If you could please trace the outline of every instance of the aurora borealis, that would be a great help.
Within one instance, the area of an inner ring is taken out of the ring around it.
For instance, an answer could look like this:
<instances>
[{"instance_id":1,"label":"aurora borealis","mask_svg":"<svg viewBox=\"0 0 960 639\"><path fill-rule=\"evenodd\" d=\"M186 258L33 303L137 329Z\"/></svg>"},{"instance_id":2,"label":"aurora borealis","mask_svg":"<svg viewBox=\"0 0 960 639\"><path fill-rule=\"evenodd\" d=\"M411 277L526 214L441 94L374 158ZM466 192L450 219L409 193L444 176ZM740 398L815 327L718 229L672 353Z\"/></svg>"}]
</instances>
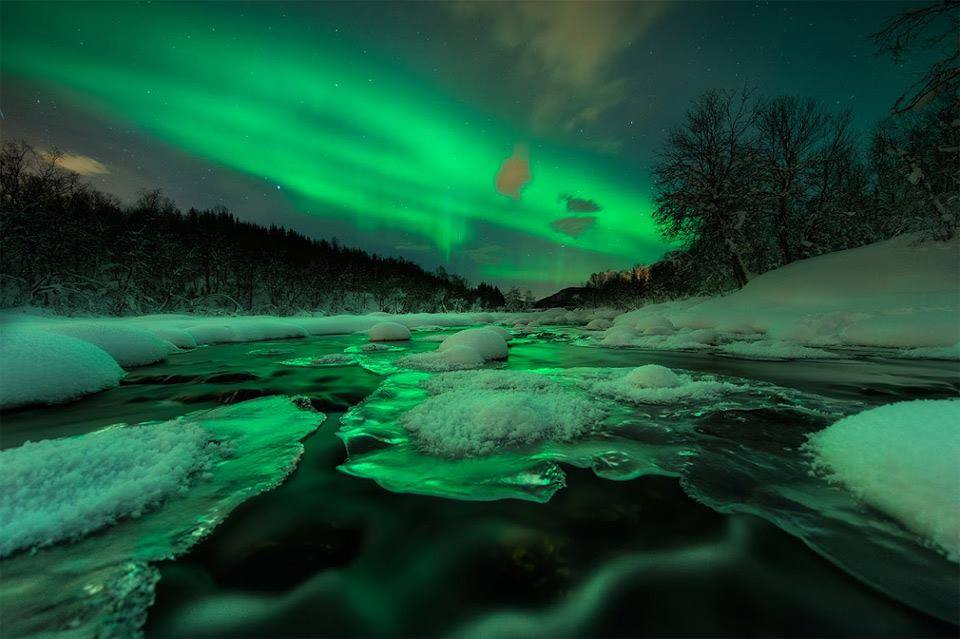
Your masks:
<instances>
[{"instance_id":1,"label":"aurora borealis","mask_svg":"<svg viewBox=\"0 0 960 639\"><path fill-rule=\"evenodd\" d=\"M541 293L582 281L593 271L656 260L666 249L654 226L646 160L694 88L680 93L656 80L669 71L681 82L680 52L684 34L666 33L673 12L693 10L694 6L596 5L592 12L556 17L519 5L518 15L484 17L469 5L421 4L74 4L4 3L2 34L4 132L96 162L103 170L94 175L122 191L122 181L164 189L183 207L222 204L253 221L284 224L367 248L502 284L522 283ZM496 189L497 171L517 148L528 149L531 179L512 196ZM436 56L435 44L420 46L417 39L442 42L448 56ZM57 105L56 115L75 124L51 124L50 104ZM483 87L499 87L484 101L475 98ZM474 36L461 45L446 39L467 33ZM649 64L648 43L658 49L657 63ZM571 202L593 202L591 210L578 210ZM797 73L796 86L814 70ZM250 203L251 190L264 194Z\"/></svg>"}]
</instances>

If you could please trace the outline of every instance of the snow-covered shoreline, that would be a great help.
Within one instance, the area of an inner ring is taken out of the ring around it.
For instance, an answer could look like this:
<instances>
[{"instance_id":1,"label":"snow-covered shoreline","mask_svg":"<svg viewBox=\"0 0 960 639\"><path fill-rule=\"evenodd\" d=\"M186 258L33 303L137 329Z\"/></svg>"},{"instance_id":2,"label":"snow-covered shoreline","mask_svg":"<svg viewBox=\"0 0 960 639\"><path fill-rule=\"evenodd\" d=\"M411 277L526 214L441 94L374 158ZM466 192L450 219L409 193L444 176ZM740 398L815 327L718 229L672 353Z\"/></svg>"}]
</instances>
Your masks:
<instances>
[{"instance_id":1,"label":"snow-covered shoreline","mask_svg":"<svg viewBox=\"0 0 960 639\"><path fill-rule=\"evenodd\" d=\"M588 332L590 344L601 347L699 351L747 359L838 358L852 351L874 351L886 356L925 359L960 359L960 241L919 243L914 236L902 236L889 241L815 257L764 274L733 294L712 298L695 298L648 305L626 313L608 308L570 310L558 308L530 312L386 314L281 317L265 316L216 317L181 315L153 315L125 318L67 318L10 313L0 316L0 408L67 401L117 385L124 374L122 369L158 362L181 350L215 344L367 333L372 342L409 339L409 333L489 325L509 339L505 326L520 334L544 326L582 327ZM493 358L478 358L455 352L447 355L461 367L473 367Z\"/></svg>"}]
</instances>

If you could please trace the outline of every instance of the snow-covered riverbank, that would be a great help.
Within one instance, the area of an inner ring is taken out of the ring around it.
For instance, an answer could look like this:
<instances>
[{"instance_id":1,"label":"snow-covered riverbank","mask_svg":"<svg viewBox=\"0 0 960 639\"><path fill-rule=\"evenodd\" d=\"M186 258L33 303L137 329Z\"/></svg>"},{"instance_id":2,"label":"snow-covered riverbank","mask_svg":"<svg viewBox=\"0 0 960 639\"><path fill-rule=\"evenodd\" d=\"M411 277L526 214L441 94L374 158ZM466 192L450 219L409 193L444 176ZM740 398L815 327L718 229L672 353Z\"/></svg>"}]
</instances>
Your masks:
<instances>
[{"instance_id":1,"label":"snow-covered riverbank","mask_svg":"<svg viewBox=\"0 0 960 639\"><path fill-rule=\"evenodd\" d=\"M205 345L368 332L372 341L408 340L408 331L436 331L459 327L494 325L506 339L546 326L585 327L590 337L584 344L615 348L629 347L656 350L695 350L748 359L838 358L867 350L894 357L960 359L960 242L920 242L911 235L889 241L812 258L763 274L732 295L713 298L696 298L649 305L626 313L607 308L570 310L559 308L523 313L386 314L280 317L258 316L218 317L159 315L125 318L64 318L18 314L5 314L0 325L0 408L65 401L118 385L125 369L159 361L179 351ZM459 348L418 363L432 369L479 367L499 358L483 357Z\"/></svg>"}]
</instances>

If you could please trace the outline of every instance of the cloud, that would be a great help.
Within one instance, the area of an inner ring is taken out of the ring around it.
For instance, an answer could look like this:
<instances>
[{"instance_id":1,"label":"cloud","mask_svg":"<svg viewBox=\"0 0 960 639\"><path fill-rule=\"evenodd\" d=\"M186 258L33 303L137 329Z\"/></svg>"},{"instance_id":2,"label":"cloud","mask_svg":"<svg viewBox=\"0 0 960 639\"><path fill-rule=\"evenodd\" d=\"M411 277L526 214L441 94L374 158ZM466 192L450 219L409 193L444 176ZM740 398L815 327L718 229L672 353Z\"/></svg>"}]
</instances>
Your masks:
<instances>
[{"instance_id":1,"label":"cloud","mask_svg":"<svg viewBox=\"0 0 960 639\"><path fill-rule=\"evenodd\" d=\"M549 225L554 229L572 238L577 238L596 224L597 216L585 216L583 217L567 217L555 220Z\"/></svg>"},{"instance_id":2,"label":"cloud","mask_svg":"<svg viewBox=\"0 0 960 639\"><path fill-rule=\"evenodd\" d=\"M86 176L110 174L110 170L102 163L91 157L78 154L61 154L57 155L50 152L42 152L41 154L44 159L54 161L55 164L67 170Z\"/></svg>"},{"instance_id":3,"label":"cloud","mask_svg":"<svg viewBox=\"0 0 960 639\"><path fill-rule=\"evenodd\" d=\"M516 200L520 200L520 191L531 179L530 168L527 149L523 144L517 144L512 155L502 163L495 179L495 187L498 192Z\"/></svg>"},{"instance_id":4,"label":"cloud","mask_svg":"<svg viewBox=\"0 0 960 639\"><path fill-rule=\"evenodd\" d=\"M567 212L578 213L590 213L597 212L602 210L602 206L593 200L580 198L567 194L563 194L558 197L566 202L566 208Z\"/></svg>"},{"instance_id":5,"label":"cloud","mask_svg":"<svg viewBox=\"0 0 960 639\"><path fill-rule=\"evenodd\" d=\"M488 2L480 0L446 4L454 13L468 19L486 21L494 44L517 55L516 73L528 81L535 96L530 117L531 125L539 132L570 131L598 121L603 113L622 101L627 91L627 80L618 74L615 65L618 55L644 34L671 4L666 2Z\"/></svg>"}]
</instances>

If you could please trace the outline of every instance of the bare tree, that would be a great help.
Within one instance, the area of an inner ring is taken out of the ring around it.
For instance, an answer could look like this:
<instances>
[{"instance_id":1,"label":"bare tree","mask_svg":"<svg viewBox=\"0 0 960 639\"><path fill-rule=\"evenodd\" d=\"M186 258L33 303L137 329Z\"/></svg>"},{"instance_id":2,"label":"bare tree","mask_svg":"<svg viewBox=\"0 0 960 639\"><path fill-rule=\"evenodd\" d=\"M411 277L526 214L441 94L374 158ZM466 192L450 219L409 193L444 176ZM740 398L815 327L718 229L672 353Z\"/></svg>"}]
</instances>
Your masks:
<instances>
[{"instance_id":1,"label":"bare tree","mask_svg":"<svg viewBox=\"0 0 960 639\"><path fill-rule=\"evenodd\" d=\"M879 53L889 53L898 63L917 48L927 51L938 51L938 59L897 101L891 109L896 121L882 129L878 139L885 153L898 160L904 188L922 202L930 212L928 230L935 239L948 239L954 235L960 222L960 204L958 174L960 166L960 13L960 0L943 0L938 3L907 11L892 18L872 37Z\"/></svg>"},{"instance_id":2,"label":"bare tree","mask_svg":"<svg viewBox=\"0 0 960 639\"><path fill-rule=\"evenodd\" d=\"M821 162L821 147L828 133L829 116L819 108L813 100L790 96L782 96L763 102L758 111L756 135L762 197L766 209L771 212L782 264L797 260L798 232L802 223L801 214L807 199L812 176Z\"/></svg>"},{"instance_id":3,"label":"bare tree","mask_svg":"<svg viewBox=\"0 0 960 639\"><path fill-rule=\"evenodd\" d=\"M918 47L924 50L942 49L940 57L925 73L898 98L891 110L893 114L902 114L930 103L938 95L955 95L960 87L960 6L960 0L943 0L937 3L904 12L889 19L880 30L871 36L879 53L890 54L897 64Z\"/></svg>"},{"instance_id":4,"label":"bare tree","mask_svg":"<svg viewBox=\"0 0 960 639\"><path fill-rule=\"evenodd\" d=\"M748 218L754 208L756 160L751 138L756 116L756 103L749 91L736 92L713 90L705 93L695 100L683 125L670 132L654 170L657 208L654 215L665 237L683 241L687 248L715 247L722 266L741 288L753 275L749 263L752 248L746 239ZM715 257L704 254L705 259Z\"/></svg>"}]
</instances>

